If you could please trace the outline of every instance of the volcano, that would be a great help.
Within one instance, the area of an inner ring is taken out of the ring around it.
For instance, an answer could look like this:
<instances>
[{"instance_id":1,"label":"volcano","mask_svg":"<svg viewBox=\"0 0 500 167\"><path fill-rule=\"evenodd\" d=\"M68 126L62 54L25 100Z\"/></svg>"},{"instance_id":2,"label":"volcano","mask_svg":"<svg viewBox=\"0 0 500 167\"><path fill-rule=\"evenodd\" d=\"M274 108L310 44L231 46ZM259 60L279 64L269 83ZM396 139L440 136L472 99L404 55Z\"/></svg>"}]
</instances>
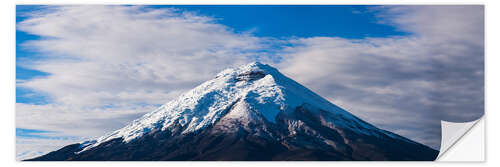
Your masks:
<instances>
[{"instance_id":1,"label":"volcano","mask_svg":"<svg viewBox=\"0 0 500 167\"><path fill-rule=\"evenodd\" d=\"M122 128L97 139L69 145L47 154L29 160L42 161L75 160L80 161L155 160L256 160L260 161L275 160L312 160L343 161L395 160L399 161L406 160L417 161L434 160L438 154L436 150L391 132L376 127L364 121L316 94L302 85L287 77L271 66L259 63L253 63L233 69L227 69L219 73L214 79L207 81Z\"/></svg>"}]
</instances>

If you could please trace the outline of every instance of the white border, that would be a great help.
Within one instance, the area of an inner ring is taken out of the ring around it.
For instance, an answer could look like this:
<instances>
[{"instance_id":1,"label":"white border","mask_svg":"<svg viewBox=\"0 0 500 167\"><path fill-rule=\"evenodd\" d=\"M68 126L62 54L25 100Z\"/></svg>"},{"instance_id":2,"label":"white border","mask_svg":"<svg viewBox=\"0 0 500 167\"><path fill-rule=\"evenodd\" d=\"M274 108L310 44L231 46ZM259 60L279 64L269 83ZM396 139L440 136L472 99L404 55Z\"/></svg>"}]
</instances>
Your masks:
<instances>
[{"instance_id":1,"label":"white border","mask_svg":"<svg viewBox=\"0 0 500 167\"><path fill-rule=\"evenodd\" d=\"M0 26L1 47L0 64L0 71L2 79L0 88L1 124L1 133L0 141L2 150L0 156L2 166L66 166L70 165L79 166L152 166L189 166L193 165L200 166L246 166L265 165L274 166L278 165L297 166L327 165L331 166L335 165L350 166L397 166L406 165L411 166L434 165L451 165L456 166L469 165L498 166L499 161L496 157L500 148L497 141L499 133L494 131L487 132L486 147L486 163L466 163L406 162L258 162L254 163L242 162L109 162L105 163L99 162L81 162L77 163L59 162L38 163L24 162L20 163L15 160L15 57L15 5L18 4L207 4L207 0L191 0L187 1L179 0L172 0L159 2L154 0L109 0L105 1L101 0L67 0L63 1L49 0L22 0L18 1L8 0L2 0L0 6L0 15L2 26ZM329 1L313 0L306 1L304 0L228 0L211 0L210 4L434 4L485 4L486 18L486 89L485 93L486 97L486 115L488 130L496 127L500 127L499 123L496 119L500 118L497 113L500 112L499 101L500 83L498 78L499 74L500 61L498 61L500 54L498 51L500 25L497 20L500 15L500 10L498 5L498 1L494 0L487 1L483 0L412 0L408 1L394 0L333 0Z\"/></svg>"}]
</instances>

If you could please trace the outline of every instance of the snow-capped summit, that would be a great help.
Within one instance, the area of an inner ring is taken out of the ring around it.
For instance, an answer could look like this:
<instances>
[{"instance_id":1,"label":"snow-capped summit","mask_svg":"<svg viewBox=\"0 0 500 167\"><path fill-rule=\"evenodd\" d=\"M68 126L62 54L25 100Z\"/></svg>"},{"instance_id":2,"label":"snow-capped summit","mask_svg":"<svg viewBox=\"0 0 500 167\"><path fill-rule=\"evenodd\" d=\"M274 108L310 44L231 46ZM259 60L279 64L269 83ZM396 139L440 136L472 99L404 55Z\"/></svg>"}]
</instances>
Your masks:
<instances>
[{"instance_id":1,"label":"snow-capped summit","mask_svg":"<svg viewBox=\"0 0 500 167\"><path fill-rule=\"evenodd\" d=\"M227 69L219 73L214 79L204 82L199 86L183 94L178 98L163 105L156 110L147 114L123 128L100 138L92 145L85 149L89 149L97 145L115 138L123 138L126 142L152 131L159 130L166 130L173 126L177 122L186 127L183 133L193 132L208 126L214 123L224 115L229 108L238 101L242 100L249 104L254 110L259 112L268 122L275 122L276 115L281 111L285 112L294 110L297 107L305 103L310 104L324 110L331 111L350 117L344 110L332 104L296 82L288 78L272 67L258 62L254 62L238 68L231 69ZM356 122L360 125L369 128L374 128L362 122Z\"/></svg>"},{"instance_id":2,"label":"snow-capped summit","mask_svg":"<svg viewBox=\"0 0 500 167\"><path fill-rule=\"evenodd\" d=\"M237 68L227 69L216 75L214 79L207 81L120 129L92 141L87 141L78 145L77 149L69 155L69 159L105 159L109 153L120 149L128 150L133 149L141 150L152 147L163 148L169 150L154 150L144 153L150 156L134 155L139 157L108 157L112 159L147 159L156 156L161 159L169 160L180 159L192 160L207 159L217 159L242 160L251 158L264 159L268 158L287 159L288 152L305 151L308 155L299 158L313 158L319 150L321 157L328 157L332 159L354 159L364 160L384 158L396 158L416 160L423 158L428 159L434 158L435 150L369 124L328 101L296 82L282 74L276 69L268 65L255 62ZM392 148L386 148L388 143L398 143L403 146L424 150L425 156L416 155ZM378 148L385 151L372 153L365 155L361 152L372 148ZM235 151L235 156L221 157L225 151ZM252 155L261 151L277 152L271 155ZM398 155L386 154L387 150L395 150ZM212 154L204 153L202 149L207 149L218 154ZM221 140L211 139L215 137Z\"/></svg>"}]
</instances>

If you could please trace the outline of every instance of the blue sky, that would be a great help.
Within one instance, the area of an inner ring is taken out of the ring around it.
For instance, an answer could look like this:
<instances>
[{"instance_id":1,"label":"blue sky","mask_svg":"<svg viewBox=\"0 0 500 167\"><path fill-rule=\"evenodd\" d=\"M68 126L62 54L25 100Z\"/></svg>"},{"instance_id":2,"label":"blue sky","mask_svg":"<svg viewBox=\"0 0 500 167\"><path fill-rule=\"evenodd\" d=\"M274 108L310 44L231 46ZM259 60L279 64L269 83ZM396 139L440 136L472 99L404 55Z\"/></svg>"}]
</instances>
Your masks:
<instances>
[{"instance_id":1,"label":"blue sky","mask_svg":"<svg viewBox=\"0 0 500 167\"><path fill-rule=\"evenodd\" d=\"M352 39L360 39L370 37L383 37L408 34L407 32L399 31L393 26L378 24L375 16L376 12L370 12L370 6L359 5L351 6L320 6L316 5L304 6L296 6L292 5L284 6L259 6L229 5L225 6L215 5L206 6L194 5L155 5L147 8L175 8L184 11L194 12L201 15L216 18L216 22L231 28L236 32L246 32L251 31L255 36L281 38L331 36ZM31 60L43 58L43 54L35 51L29 48L21 47L27 41L40 39L40 36L30 34L16 29L16 52L17 62L27 59ZM37 104L45 104L49 101L48 97L25 88L17 87L16 96L16 102L20 103ZM16 65L16 79L27 80L36 77L42 77L50 74L35 70ZM45 6L29 5L18 5L16 8L16 22L19 23L27 18L25 15L41 9Z\"/></svg>"},{"instance_id":2,"label":"blue sky","mask_svg":"<svg viewBox=\"0 0 500 167\"><path fill-rule=\"evenodd\" d=\"M376 23L375 12L369 12L369 6L320 6L316 5L304 6L247 6L243 5L229 6L215 6L175 6L177 8L198 13L202 15L218 18L217 22L232 28L237 32L252 31L256 36L284 38L299 37L333 36L358 39L368 37L382 37L396 35L404 35L405 33L400 31L396 31L395 27ZM173 6L153 6L156 8L169 7Z\"/></svg>"},{"instance_id":3,"label":"blue sky","mask_svg":"<svg viewBox=\"0 0 500 167\"><path fill-rule=\"evenodd\" d=\"M40 71L27 68L20 66L17 62L21 61L24 59L36 59L41 57L41 55L35 51L31 50L28 48L24 48L20 45L26 41L40 39L40 36L32 35L22 31L16 29L16 80L25 80L30 79L36 77L42 77L48 75L48 74ZM47 102L46 97L39 95L34 95L34 92L28 89L16 87L16 102L21 103L42 104ZM37 10L38 6L26 6L20 5L16 7L16 24L26 19L24 14L32 12L33 10Z\"/></svg>"},{"instance_id":4,"label":"blue sky","mask_svg":"<svg viewBox=\"0 0 500 167\"><path fill-rule=\"evenodd\" d=\"M16 11L16 123L18 140L31 139L22 143L23 152L31 151L44 152L80 138L98 137L122 126L209 79L225 68L238 66L258 60L278 68L281 72L357 116L381 128L386 129L435 148L440 146L440 121L471 121L484 114L484 6L477 6L292 6L132 6L31 6L17 5Z\"/></svg>"}]
</instances>

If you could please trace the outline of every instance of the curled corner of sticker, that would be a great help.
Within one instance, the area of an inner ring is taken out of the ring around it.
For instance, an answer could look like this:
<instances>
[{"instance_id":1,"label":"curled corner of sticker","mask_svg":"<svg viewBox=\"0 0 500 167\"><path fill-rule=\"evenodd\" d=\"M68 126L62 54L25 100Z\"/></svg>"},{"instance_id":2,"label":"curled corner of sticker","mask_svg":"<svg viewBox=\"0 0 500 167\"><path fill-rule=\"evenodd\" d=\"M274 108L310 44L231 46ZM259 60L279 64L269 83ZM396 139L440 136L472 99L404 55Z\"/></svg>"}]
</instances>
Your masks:
<instances>
[{"instance_id":1,"label":"curled corner of sticker","mask_svg":"<svg viewBox=\"0 0 500 167\"><path fill-rule=\"evenodd\" d=\"M478 122L483 118L481 118L476 120L468 122L461 122L459 123L455 122L441 121L441 145L439 154L436 159L438 162L442 156L456 143Z\"/></svg>"}]
</instances>

